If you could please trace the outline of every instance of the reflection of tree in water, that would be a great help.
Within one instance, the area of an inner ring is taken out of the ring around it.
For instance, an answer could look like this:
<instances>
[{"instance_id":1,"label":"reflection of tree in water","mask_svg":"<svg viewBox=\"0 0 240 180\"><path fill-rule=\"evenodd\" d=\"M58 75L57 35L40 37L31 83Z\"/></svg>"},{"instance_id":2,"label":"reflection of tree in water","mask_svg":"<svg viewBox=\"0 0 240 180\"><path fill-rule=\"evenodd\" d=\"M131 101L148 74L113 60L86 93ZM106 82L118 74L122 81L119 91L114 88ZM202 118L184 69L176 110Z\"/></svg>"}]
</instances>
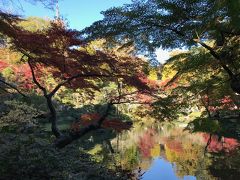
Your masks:
<instances>
[{"instance_id":1,"label":"reflection of tree in water","mask_svg":"<svg viewBox=\"0 0 240 180\"><path fill-rule=\"evenodd\" d=\"M167 136L165 137L161 137L161 142L164 144L161 144L161 155L168 161L174 164L175 170L178 177L182 178L187 175L190 175L198 177L206 177L202 179L210 179L212 178L206 170L206 167L210 162L208 158L204 159L203 155L204 155L203 150L204 144L198 140L202 138L198 135L196 134L188 134L188 132L181 131L181 129L176 130L175 132L173 128L173 133L171 133Z\"/></svg>"},{"instance_id":2,"label":"reflection of tree in water","mask_svg":"<svg viewBox=\"0 0 240 180\"><path fill-rule=\"evenodd\" d=\"M210 153L211 157L211 163L208 168L208 169L212 175L218 179L223 180L227 179L228 180L232 180L239 179L240 175L240 164L239 166L240 158L240 152L239 148L240 146L239 142L235 139L231 138L220 137L216 135L203 134L206 142L207 141L208 142L206 147L204 148Z\"/></svg>"},{"instance_id":3,"label":"reflection of tree in water","mask_svg":"<svg viewBox=\"0 0 240 180\"><path fill-rule=\"evenodd\" d=\"M203 173L207 173L204 176L206 177L207 175L208 179L212 179L212 178L209 173L204 172L207 168L207 167L210 163L210 162L209 158L206 157L205 159L203 156L204 152L203 150L203 146L189 142L185 142L184 145L183 150L184 148L183 152L179 153L176 153L176 159L175 157L174 162L176 165L176 172L179 177L182 177L186 175L190 175L198 177L199 175L203 177Z\"/></svg>"},{"instance_id":4,"label":"reflection of tree in water","mask_svg":"<svg viewBox=\"0 0 240 180\"><path fill-rule=\"evenodd\" d=\"M229 151L228 156L222 154L222 156L217 156L210 152L217 152L219 144L217 143L218 137L212 136L216 143L210 144L208 154L203 153L208 140L209 135L202 133L197 133L191 134L187 131L184 131L180 128L162 128L159 130L152 128L138 129L134 128L133 130L125 133L118 137L118 142L115 138L112 142L113 147L116 151L116 147L120 146L118 157L122 167L130 170L136 173L137 179L141 179L143 173L147 171L150 167L154 158L160 157L165 159L173 164L176 175L181 178L187 175L195 176L198 179L215 179L217 178L224 179L225 176L220 175L216 177L216 174L221 174L217 171L224 171L225 167L229 173L232 172L234 178L235 177L234 173L238 175L238 170L234 169L231 169L231 166L238 167L237 162L240 162L239 154L233 154L234 150L236 147L237 141L232 139L226 138L224 140L224 147ZM221 158L227 159L225 162L225 160L221 162ZM238 159L233 159L235 155ZM222 165L219 165L220 161Z\"/></svg>"},{"instance_id":5,"label":"reflection of tree in water","mask_svg":"<svg viewBox=\"0 0 240 180\"><path fill-rule=\"evenodd\" d=\"M208 146L206 148L208 152L208 156L203 156L204 152L203 151L203 147L196 144L192 144L184 143L184 151L187 151L176 159L175 161L177 169L177 174L181 177L187 173L191 175L195 175L199 179L221 179L225 180L234 179L238 179L240 176L239 166L240 158L240 154L238 149L235 149L240 146L236 139L229 138L219 137L215 135L211 135L204 133L206 134L197 134L202 135L204 139L203 139L205 143L208 143Z\"/></svg>"},{"instance_id":6,"label":"reflection of tree in water","mask_svg":"<svg viewBox=\"0 0 240 180\"><path fill-rule=\"evenodd\" d=\"M230 152L234 151L236 148L240 146L239 142L235 139L232 138L220 137L216 135L211 135L204 133L202 135L207 143L206 150L207 148L208 152L213 152L217 153L218 152L222 152L222 151L227 153Z\"/></svg>"},{"instance_id":7,"label":"reflection of tree in water","mask_svg":"<svg viewBox=\"0 0 240 180\"><path fill-rule=\"evenodd\" d=\"M207 168L203 166L210 163L199 161L203 159L203 151L204 143L201 141L199 141L199 137L194 137L197 135L191 135L186 132L184 132L180 129L169 129L167 133L162 131L158 132L151 130L147 130L144 134L140 136L140 143L138 143L139 149L142 155L141 167L146 170L150 167L152 159L160 156L165 159L174 164L176 171L177 176L182 177L189 175L205 177L210 177L209 172L203 170Z\"/></svg>"},{"instance_id":8,"label":"reflection of tree in water","mask_svg":"<svg viewBox=\"0 0 240 180\"><path fill-rule=\"evenodd\" d=\"M138 146L132 146L128 148L123 151L120 156L121 158L121 163L122 167L130 169L133 169L137 167L139 163L139 153L137 147Z\"/></svg>"},{"instance_id":9,"label":"reflection of tree in water","mask_svg":"<svg viewBox=\"0 0 240 180\"><path fill-rule=\"evenodd\" d=\"M240 151L238 148L236 151L231 153L232 154L227 155L223 153L215 154L212 158L212 162L209 168L210 171L213 176L221 180L235 180L239 179L240 175L240 163L239 165L240 159Z\"/></svg>"},{"instance_id":10,"label":"reflection of tree in water","mask_svg":"<svg viewBox=\"0 0 240 180\"><path fill-rule=\"evenodd\" d=\"M156 131L152 129L148 129L143 135L139 137L139 139L138 146L140 150L142 156L146 158L149 157L151 157L151 150L154 146L156 143L156 139L155 141L156 135Z\"/></svg>"}]
</instances>

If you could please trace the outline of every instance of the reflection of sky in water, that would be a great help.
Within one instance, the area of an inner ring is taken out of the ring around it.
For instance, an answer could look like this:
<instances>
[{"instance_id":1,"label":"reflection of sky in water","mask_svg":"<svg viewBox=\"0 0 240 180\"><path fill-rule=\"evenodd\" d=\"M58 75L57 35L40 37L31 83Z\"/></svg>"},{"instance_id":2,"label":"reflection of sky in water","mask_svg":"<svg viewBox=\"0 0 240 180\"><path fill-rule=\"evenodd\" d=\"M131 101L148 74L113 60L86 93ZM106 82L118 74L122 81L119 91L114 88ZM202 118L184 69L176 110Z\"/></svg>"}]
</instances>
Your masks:
<instances>
[{"instance_id":1,"label":"reflection of sky in water","mask_svg":"<svg viewBox=\"0 0 240 180\"><path fill-rule=\"evenodd\" d=\"M154 159L151 166L145 173L142 178L144 180L179 180L180 178L176 176L174 171L175 171L174 165L165 160L160 158L155 158L157 159ZM195 180L197 179L193 176L184 176L183 180Z\"/></svg>"}]
</instances>

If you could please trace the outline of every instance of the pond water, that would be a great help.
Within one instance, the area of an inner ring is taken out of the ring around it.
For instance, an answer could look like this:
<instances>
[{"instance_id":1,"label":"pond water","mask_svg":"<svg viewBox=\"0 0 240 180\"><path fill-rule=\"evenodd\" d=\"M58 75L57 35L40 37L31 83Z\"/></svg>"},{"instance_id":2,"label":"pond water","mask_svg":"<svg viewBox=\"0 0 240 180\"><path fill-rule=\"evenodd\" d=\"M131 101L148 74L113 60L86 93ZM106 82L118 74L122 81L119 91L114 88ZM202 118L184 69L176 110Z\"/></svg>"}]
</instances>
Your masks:
<instances>
[{"instance_id":1,"label":"pond water","mask_svg":"<svg viewBox=\"0 0 240 180\"><path fill-rule=\"evenodd\" d=\"M179 180L177 179L192 180L198 179L202 180L223 179L223 180L240 179L240 158L239 143L236 139L224 137L219 138L218 136L206 134L207 133L190 133L182 128L174 126L142 127L140 126L112 137L113 138L104 141L105 143L93 145L91 149L88 150L89 153L102 158L97 159L109 165L110 164L120 164L121 168L129 170L134 173L134 177L130 177L133 179L152 180ZM92 135L89 139L96 142ZM101 133L96 136L100 139Z\"/></svg>"},{"instance_id":2,"label":"pond water","mask_svg":"<svg viewBox=\"0 0 240 180\"><path fill-rule=\"evenodd\" d=\"M151 165L147 171L142 175L141 179L149 180L160 179L165 179L178 180L179 178L176 174L175 170L176 170L175 164L168 161L161 157L157 158L154 158L151 163ZM196 178L197 177L186 175L181 179L188 180L195 180Z\"/></svg>"}]
</instances>

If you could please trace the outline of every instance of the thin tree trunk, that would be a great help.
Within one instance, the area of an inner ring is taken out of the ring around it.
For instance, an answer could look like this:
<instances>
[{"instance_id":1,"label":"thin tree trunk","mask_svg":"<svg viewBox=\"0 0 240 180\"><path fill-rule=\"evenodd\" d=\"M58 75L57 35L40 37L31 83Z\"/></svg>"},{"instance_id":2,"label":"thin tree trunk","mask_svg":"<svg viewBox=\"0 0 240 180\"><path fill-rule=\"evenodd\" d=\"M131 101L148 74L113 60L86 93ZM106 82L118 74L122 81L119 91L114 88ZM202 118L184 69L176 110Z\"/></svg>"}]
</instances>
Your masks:
<instances>
[{"instance_id":1,"label":"thin tree trunk","mask_svg":"<svg viewBox=\"0 0 240 180\"><path fill-rule=\"evenodd\" d=\"M114 153L114 150L111 143L109 139L104 142L107 144L107 145L109 149L112 154Z\"/></svg>"},{"instance_id":2,"label":"thin tree trunk","mask_svg":"<svg viewBox=\"0 0 240 180\"><path fill-rule=\"evenodd\" d=\"M59 138L61 135L61 133L57 126L57 115L54 105L53 106L52 98L48 96L45 96L46 100L47 100L47 104L51 115L50 118L51 123L51 127L53 134L57 137L55 138Z\"/></svg>"}]
</instances>

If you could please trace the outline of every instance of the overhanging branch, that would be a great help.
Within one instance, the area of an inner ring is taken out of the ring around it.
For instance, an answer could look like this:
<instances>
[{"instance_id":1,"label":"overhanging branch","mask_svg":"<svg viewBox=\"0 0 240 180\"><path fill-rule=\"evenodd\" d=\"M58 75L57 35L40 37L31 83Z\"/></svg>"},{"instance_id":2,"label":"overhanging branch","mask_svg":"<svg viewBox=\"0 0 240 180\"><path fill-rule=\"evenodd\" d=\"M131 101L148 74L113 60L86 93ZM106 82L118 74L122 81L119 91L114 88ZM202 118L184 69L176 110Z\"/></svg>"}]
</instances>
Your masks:
<instances>
[{"instance_id":1,"label":"overhanging branch","mask_svg":"<svg viewBox=\"0 0 240 180\"><path fill-rule=\"evenodd\" d=\"M64 85L70 82L75 79L83 77L87 77L85 78L90 77L113 77L109 75L97 74L77 74L73 76L69 78L68 78L57 85L48 95L50 97L54 96L55 93Z\"/></svg>"},{"instance_id":2,"label":"overhanging branch","mask_svg":"<svg viewBox=\"0 0 240 180\"><path fill-rule=\"evenodd\" d=\"M91 124L87 126L82 128L78 131L73 133L71 133L67 136L63 136L59 138L56 139L55 143L54 143L56 147L61 148L62 148L71 143L75 140L79 139L80 138L89 132L101 128L102 123L104 122L109 114L110 110L111 110L112 102L109 102L107 105L107 107L104 114L100 117L96 124Z\"/></svg>"},{"instance_id":3,"label":"overhanging branch","mask_svg":"<svg viewBox=\"0 0 240 180\"><path fill-rule=\"evenodd\" d=\"M21 92L18 88L11 84L1 79L0 78L0 82L15 90L21 95L26 98L27 96Z\"/></svg>"},{"instance_id":4,"label":"overhanging branch","mask_svg":"<svg viewBox=\"0 0 240 180\"><path fill-rule=\"evenodd\" d=\"M31 61L29 58L28 63L28 64L31 70L32 76L34 83L39 87L37 88L41 89L45 97L46 95L47 97L47 92L46 88L45 88L37 81L33 67L31 64L30 60Z\"/></svg>"}]
</instances>

